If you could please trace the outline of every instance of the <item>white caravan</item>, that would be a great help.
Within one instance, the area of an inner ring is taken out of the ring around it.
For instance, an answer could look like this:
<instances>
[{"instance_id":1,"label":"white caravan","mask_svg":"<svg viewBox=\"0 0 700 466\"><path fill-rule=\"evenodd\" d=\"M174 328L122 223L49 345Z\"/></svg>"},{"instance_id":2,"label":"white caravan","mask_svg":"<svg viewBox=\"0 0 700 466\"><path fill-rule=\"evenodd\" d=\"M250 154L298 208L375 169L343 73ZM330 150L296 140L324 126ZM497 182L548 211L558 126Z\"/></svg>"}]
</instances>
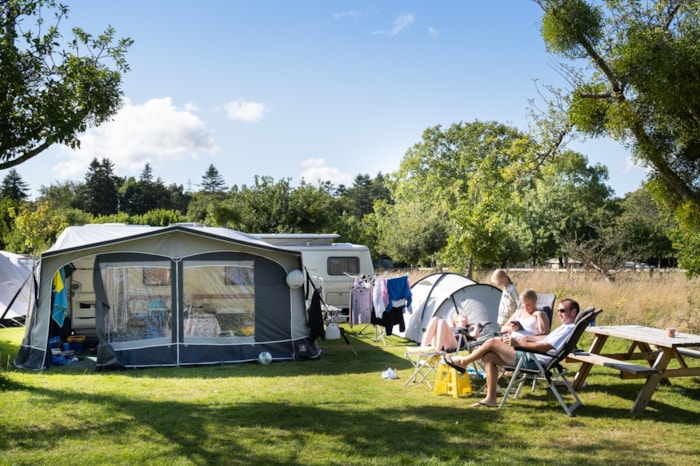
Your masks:
<instances>
[{"instance_id":1,"label":"white caravan","mask_svg":"<svg viewBox=\"0 0 700 466\"><path fill-rule=\"evenodd\" d=\"M349 309L350 299L350 293L355 277L374 275L373 263L369 250L366 246L349 243L335 243L334 240L341 236L337 234L302 234L254 234L260 239L272 245L296 250L302 252L302 262L317 287L322 287L322 296L327 304L345 310Z\"/></svg>"}]
</instances>

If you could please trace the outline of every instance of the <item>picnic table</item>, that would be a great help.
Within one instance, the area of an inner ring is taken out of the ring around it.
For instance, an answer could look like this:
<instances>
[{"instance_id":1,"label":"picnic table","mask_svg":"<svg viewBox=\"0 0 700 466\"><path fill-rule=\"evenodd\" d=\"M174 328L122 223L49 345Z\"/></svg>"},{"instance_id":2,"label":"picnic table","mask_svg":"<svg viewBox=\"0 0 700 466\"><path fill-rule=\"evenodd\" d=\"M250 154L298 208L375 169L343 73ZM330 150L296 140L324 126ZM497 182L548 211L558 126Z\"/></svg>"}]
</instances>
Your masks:
<instances>
[{"instance_id":1,"label":"picnic table","mask_svg":"<svg viewBox=\"0 0 700 466\"><path fill-rule=\"evenodd\" d=\"M669 377L700 377L700 366L690 367L684 358L700 358L700 350L688 347L700 347L700 335L678 332L675 337L668 337L665 330L637 325L622 325L620 326L593 326L586 330L595 336L588 352L576 352L568 355L567 362L580 362L581 366L574 379L573 386L576 391L583 387L593 365L597 365L620 371L621 379L646 379L631 409L632 414L643 412L647 406L658 384L670 384ZM628 351L624 353L602 353L603 347L610 336L631 341ZM673 359L678 360L678 367L667 367Z\"/></svg>"}]
</instances>

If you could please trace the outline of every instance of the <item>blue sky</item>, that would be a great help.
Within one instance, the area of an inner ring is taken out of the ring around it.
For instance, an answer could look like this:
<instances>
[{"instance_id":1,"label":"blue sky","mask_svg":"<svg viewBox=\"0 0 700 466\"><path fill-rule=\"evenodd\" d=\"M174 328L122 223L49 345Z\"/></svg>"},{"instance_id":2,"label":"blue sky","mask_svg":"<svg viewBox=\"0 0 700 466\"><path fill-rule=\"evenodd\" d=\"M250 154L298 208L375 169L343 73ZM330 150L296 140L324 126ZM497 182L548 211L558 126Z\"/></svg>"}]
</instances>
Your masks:
<instances>
[{"instance_id":1,"label":"blue sky","mask_svg":"<svg viewBox=\"0 0 700 466\"><path fill-rule=\"evenodd\" d=\"M138 176L149 161L157 178L195 191L210 163L218 169L228 185L252 185L255 174L315 183L318 179L350 185L357 174L389 173L397 170L406 150L421 140L422 132L429 127L477 120L496 121L526 130L528 100L537 97L536 79L540 84L565 85L552 57L547 55L539 30L541 11L531 0L395 1L187 0L63 0L70 8L69 22L97 35L108 25L136 41L126 57L132 69L124 77L125 105L113 121L84 134L79 152L57 147L16 168L33 191L58 181L82 180L93 157L113 160L118 176ZM638 188L645 172L631 165L625 150L613 141L597 140L571 146L594 162L608 166L611 185L619 197Z\"/></svg>"}]
</instances>

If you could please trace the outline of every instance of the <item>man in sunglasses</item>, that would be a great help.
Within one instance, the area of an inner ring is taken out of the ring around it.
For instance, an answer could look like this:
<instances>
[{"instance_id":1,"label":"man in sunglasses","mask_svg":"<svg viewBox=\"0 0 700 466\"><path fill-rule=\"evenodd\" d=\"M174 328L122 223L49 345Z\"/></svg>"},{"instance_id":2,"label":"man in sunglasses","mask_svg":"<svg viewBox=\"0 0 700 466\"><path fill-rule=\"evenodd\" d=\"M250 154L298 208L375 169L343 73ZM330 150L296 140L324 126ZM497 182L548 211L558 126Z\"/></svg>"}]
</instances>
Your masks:
<instances>
[{"instance_id":1,"label":"man in sunglasses","mask_svg":"<svg viewBox=\"0 0 700 466\"><path fill-rule=\"evenodd\" d=\"M472 407L497 407L498 366L515 366L523 358L527 358L523 367L536 368L536 364L532 358L536 358L543 364L547 364L550 359L547 355L524 352L519 349L535 350L544 353L554 354L560 350L575 327L575 319L580 309L578 304L574 299L566 298L561 301L558 307L558 314L561 320L561 325L547 335L525 336L518 338L510 338L510 334L506 334L501 338L491 338L467 356L451 358L447 355L443 356L443 362L464 374L469 363L479 360L483 360L486 377L487 393L485 398L473 404Z\"/></svg>"}]
</instances>

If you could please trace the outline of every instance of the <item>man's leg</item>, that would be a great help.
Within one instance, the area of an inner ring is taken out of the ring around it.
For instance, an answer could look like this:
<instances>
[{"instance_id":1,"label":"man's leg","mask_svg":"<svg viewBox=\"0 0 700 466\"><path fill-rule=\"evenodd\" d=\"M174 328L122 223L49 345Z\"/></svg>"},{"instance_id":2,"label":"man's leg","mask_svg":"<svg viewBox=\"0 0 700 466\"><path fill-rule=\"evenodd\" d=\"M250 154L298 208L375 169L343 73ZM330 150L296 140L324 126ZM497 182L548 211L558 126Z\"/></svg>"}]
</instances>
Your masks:
<instances>
[{"instance_id":1,"label":"man's leg","mask_svg":"<svg viewBox=\"0 0 700 466\"><path fill-rule=\"evenodd\" d=\"M515 357L510 361L507 362L502 360L493 354L485 355L484 361L485 365L484 367L486 378L487 392L486 397L477 403L493 407L497 407L497 395L499 371L499 366L506 365L515 365Z\"/></svg>"}]
</instances>

